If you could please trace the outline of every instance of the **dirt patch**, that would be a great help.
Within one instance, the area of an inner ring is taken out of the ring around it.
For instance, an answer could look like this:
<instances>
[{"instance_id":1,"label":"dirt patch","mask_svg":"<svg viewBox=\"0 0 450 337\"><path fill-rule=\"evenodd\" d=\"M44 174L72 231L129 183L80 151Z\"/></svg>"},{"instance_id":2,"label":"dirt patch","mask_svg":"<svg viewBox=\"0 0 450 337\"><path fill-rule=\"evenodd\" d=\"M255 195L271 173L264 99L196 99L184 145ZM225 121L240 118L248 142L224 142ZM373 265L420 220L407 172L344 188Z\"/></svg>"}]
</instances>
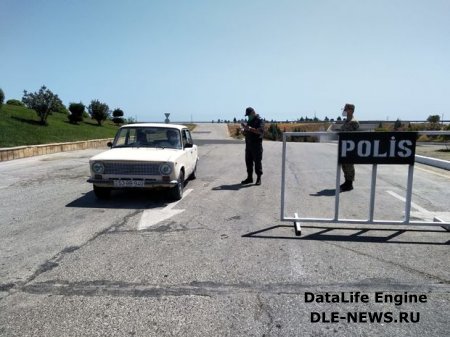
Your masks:
<instances>
[{"instance_id":1,"label":"dirt patch","mask_svg":"<svg viewBox=\"0 0 450 337\"><path fill-rule=\"evenodd\" d=\"M443 144L441 145L416 145L416 154L418 155L430 157L438 159L450 161L450 145L447 145Z\"/></svg>"}]
</instances>

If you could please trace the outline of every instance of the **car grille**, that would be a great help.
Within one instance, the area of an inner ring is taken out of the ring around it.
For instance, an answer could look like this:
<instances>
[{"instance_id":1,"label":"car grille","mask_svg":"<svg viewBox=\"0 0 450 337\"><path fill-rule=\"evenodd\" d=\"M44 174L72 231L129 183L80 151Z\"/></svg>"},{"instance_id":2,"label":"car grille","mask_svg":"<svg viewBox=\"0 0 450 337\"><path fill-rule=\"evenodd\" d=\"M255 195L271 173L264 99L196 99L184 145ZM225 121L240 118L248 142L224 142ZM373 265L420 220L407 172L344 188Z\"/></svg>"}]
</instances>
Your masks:
<instances>
[{"instance_id":1,"label":"car grille","mask_svg":"<svg viewBox=\"0 0 450 337\"><path fill-rule=\"evenodd\" d=\"M143 163L105 163L105 170L104 174L117 175L138 175L142 176L155 175L161 175L159 170L160 164L156 164L152 163L153 164Z\"/></svg>"}]
</instances>

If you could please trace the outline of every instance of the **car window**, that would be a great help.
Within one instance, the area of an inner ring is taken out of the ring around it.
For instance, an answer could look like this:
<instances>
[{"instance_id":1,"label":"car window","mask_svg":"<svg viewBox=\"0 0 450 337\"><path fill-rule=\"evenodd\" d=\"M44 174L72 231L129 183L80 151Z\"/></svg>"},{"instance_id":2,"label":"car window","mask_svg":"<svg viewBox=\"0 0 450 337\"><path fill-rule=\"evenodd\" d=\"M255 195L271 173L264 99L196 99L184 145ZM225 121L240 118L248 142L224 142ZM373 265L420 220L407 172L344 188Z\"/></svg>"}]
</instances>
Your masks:
<instances>
[{"instance_id":1,"label":"car window","mask_svg":"<svg viewBox=\"0 0 450 337\"><path fill-rule=\"evenodd\" d=\"M183 145L190 144L192 144L193 143L190 132L188 131L190 130L184 129L183 132Z\"/></svg>"},{"instance_id":2,"label":"car window","mask_svg":"<svg viewBox=\"0 0 450 337\"><path fill-rule=\"evenodd\" d=\"M114 141L113 147L144 147L167 148L172 148L177 149L181 148L180 132L177 128L161 127L126 127L119 130Z\"/></svg>"},{"instance_id":3,"label":"car window","mask_svg":"<svg viewBox=\"0 0 450 337\"><path fill-rule=\"evenodd\" d=\"M136 138L136 129L121 129L117 134L113 146L126 146L131 142L135 142Z\"/></svg>"},{"instance_id":4,"label":"car window","mask_svg":"<svg viewBox=\"0 0 450 337\"><path fill-rule=\"evenodd\" d=\"M185 146L188 142L186 133L185 131L187 130L183 130L182 133L182 138L183 146Z\"/></svg>"}]
</instances>

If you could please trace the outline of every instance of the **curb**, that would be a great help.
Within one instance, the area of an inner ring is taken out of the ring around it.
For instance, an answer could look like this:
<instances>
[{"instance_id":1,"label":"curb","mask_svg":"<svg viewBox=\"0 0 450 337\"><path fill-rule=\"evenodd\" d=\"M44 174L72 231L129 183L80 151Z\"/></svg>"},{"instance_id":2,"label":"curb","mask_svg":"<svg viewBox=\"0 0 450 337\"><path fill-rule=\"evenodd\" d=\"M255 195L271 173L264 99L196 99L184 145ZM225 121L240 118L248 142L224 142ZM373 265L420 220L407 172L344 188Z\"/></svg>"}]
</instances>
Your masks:
<instances>
[{"instance_id":1,"label":"curb","mask_svg":"<svg viewBox=\"0 0 450 337\"><path fill-rule=\"evenodd\" d=\"M436 167L441 168L446 170L450 170L450 161L443 160L434 158L417 155L415 155L415 160L418 164L419 163Z\"/></svg>"},{"instance_id":2,"label":"curb","mask_svg":"<svg viewBox=\"0 0 450 337\"><path fill-rule=\"evenodd\" d=\"M109 138L107 139L100 139L84 141L71 142L59 143L36 145L23 146L7 148L0 148L0 162L29 157L68 151L81 150L92 148L98 148L105 147L107 142L113 140L113 138Z\"/></svg>"}]
</instances>

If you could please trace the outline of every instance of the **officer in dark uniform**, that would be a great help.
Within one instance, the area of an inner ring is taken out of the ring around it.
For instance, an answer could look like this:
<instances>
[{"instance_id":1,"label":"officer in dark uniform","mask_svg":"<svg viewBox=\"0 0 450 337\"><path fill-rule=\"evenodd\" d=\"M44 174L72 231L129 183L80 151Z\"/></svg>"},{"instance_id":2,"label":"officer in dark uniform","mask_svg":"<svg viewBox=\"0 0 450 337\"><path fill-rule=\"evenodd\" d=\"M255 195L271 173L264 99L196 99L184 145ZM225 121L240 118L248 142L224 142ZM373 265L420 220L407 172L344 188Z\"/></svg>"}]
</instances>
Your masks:
<instances>
[{"instance_id":1,"label":"officer in dark uniform","mask_svg":"<svg viewBox=\"0 0 450 337\"><path fill-rule=\"evenodd\" d=\"M244 131L246 145L245 154L245 159L247 171L247 178L240 183L247 184L253 183L253 166L254 164L255 172L257 177L255 185L261 185L261 175L263 174L262 167L262 162L263 148L262 144L264 131L264 122L252 107L247 107L245 114L248 118L248 122L242 124Z\"/></svg>"}]
</instances>

